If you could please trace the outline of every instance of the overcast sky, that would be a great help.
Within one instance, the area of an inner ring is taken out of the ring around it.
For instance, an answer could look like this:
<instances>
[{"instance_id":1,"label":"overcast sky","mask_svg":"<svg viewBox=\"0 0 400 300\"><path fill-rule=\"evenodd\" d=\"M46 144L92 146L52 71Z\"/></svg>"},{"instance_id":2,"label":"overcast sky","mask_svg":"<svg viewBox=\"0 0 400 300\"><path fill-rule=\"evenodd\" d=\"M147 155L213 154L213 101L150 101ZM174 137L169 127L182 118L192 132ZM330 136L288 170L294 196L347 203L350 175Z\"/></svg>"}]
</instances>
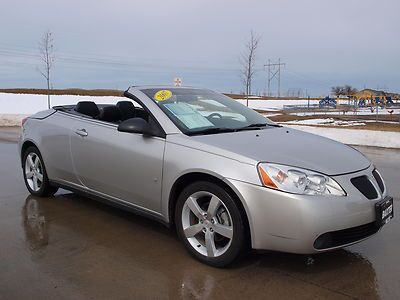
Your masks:
<instances>
[{"instance_id":1,"label":"overcast sky","mask_svg":"<svg viewBox=\"0 0 400 300\"><path fill-rule=\"evenodd\" d=\"M251 30L262 36L257 55L257 71L253 91L261 93L265 91L267 75L262 66L269 60L276 61L280 58L286 65L282 71L282 93L297 89L308 90L311 95L328 94L332 85L350 84L360 89L367 87L400 91L400 1L396 0L278 0L272 1L236 0L134 0L1 0L0 21L0 87L45 87L45 81L35 69L40 64L37 57L38 43L43 33L48 29L52 30L57 58L54 68L53 87L111 88L126 89L129 85L150 84L171 84L174 77L182 77L185 85L202 86L225 92L239 92L243 89L239 75L239 58Z\"/></svg>"}]
</instances>

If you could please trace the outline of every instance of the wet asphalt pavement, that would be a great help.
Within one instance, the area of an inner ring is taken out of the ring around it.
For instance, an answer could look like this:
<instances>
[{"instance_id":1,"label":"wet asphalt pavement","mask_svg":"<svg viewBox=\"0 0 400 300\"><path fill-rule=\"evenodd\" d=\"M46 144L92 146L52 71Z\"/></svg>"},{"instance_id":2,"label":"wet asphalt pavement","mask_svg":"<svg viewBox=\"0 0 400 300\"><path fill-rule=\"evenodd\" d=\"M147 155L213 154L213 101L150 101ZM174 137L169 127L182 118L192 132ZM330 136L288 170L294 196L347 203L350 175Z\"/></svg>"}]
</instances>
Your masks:
<instances>
[{"instance_id":1,"label":"wet asphalt pavement","mask_svg":"<svg viewBox=\"0 0 400 300\"><path fill-rule=\"evenodd\" d=\"M227 269L216 269L201 264L189 256L173 232L157 223L65 191L59 191L55 198L36 198L29 195L24 185L13 131L7 132L0 130L0 299L187 299L233 299L245 297L249 299L282 298L376 299L400 299L400 151L359 147L379 168L395 201L395 218L375 236L359 244L334 252L309 256L269 252L252 254Z\"/></svg>"}]
</instances>

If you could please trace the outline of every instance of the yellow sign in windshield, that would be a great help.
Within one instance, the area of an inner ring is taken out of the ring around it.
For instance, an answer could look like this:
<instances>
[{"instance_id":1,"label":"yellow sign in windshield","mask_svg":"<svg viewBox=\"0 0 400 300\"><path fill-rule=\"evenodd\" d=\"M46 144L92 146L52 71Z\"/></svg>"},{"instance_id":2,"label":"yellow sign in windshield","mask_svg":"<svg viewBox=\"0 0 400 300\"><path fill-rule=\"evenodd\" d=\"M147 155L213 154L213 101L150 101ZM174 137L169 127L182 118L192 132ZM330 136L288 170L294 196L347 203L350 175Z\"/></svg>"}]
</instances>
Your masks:
<instances>
[{"instance_id":1,"label":"yellow sign in windshield","mask_svg":"<svg viewBox=\"0 0 400 300\"><path fill-rule=\"evenodd\" d=\"M157 92L156 92L154 96L154 99L158 101L163 101L168 99L172 97L172 92L169 90L161 90Z\"/></svg>"}]
</instances>

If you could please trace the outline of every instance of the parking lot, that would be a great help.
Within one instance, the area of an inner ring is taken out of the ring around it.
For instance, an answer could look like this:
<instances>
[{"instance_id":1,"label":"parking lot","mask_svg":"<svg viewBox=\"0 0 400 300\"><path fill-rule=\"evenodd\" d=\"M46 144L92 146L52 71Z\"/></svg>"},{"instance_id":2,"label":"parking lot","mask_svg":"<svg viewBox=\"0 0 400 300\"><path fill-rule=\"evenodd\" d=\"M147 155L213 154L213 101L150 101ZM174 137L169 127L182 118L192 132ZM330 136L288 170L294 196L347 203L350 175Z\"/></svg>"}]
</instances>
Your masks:
<instances>
[{"instance_id":1,"label":"parking lot","mask_svg":"<svg viewBox=\"0 0 400 300\"><path fill-rule=\"evenodd\" d=\"M208 299L232 299L245 297L249 299L286 298L376 299L400 299L400 221L398 215L400 203L400 151L374 148L357 148L371 159L380 170L395 201L395 218L380 233L366 241L339 251L311 256L269 252L253 253L228 269L216 269L203 265L189 256L173 231L149 220L76 195L66 191L59 191L55 198L37 198L30 196L24 185L17 150L16 138L17 130L0 130L0 299L127 299L138 298L175 299L179 298Z\"/></svg>"}]
</instances>

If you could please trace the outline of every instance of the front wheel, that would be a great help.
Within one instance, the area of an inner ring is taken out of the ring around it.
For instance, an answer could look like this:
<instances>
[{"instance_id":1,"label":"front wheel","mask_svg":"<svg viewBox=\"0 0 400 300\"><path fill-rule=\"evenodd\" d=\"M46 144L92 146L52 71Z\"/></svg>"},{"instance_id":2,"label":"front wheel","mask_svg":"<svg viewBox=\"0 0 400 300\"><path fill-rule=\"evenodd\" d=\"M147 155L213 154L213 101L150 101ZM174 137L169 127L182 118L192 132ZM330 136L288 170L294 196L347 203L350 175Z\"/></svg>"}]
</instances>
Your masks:
<instances>
[{"instance_id":1,"label":"front wheel","mask_svg":"<svg viewBox=\"0 0 400 300\"><path fill-rule=\"evenodd\" d=\"M240 254L244 248L246 232L242 215L238 206L232 197L226 190L215 184L210 182L196 182L185 188L180 195L177 202L175 214L175 222L178 234L188 251L199 260L212 266L219 267L225 266L233 262Z\"/></svg>"},{"instance_id":2,"label":"front wheel","mask_svg":"<svg viewBox=\"0 0 400 300\"><path fill-rule=\"evenodd\" d=\"M57 192L58 188L51 186L49 182L44 164L42 158L38 149L32 146L27 149L24 153L23 158L23 172L25 184L28 190L32 195L41 197L52 196Z\"/></svg>"}]
</instances>

